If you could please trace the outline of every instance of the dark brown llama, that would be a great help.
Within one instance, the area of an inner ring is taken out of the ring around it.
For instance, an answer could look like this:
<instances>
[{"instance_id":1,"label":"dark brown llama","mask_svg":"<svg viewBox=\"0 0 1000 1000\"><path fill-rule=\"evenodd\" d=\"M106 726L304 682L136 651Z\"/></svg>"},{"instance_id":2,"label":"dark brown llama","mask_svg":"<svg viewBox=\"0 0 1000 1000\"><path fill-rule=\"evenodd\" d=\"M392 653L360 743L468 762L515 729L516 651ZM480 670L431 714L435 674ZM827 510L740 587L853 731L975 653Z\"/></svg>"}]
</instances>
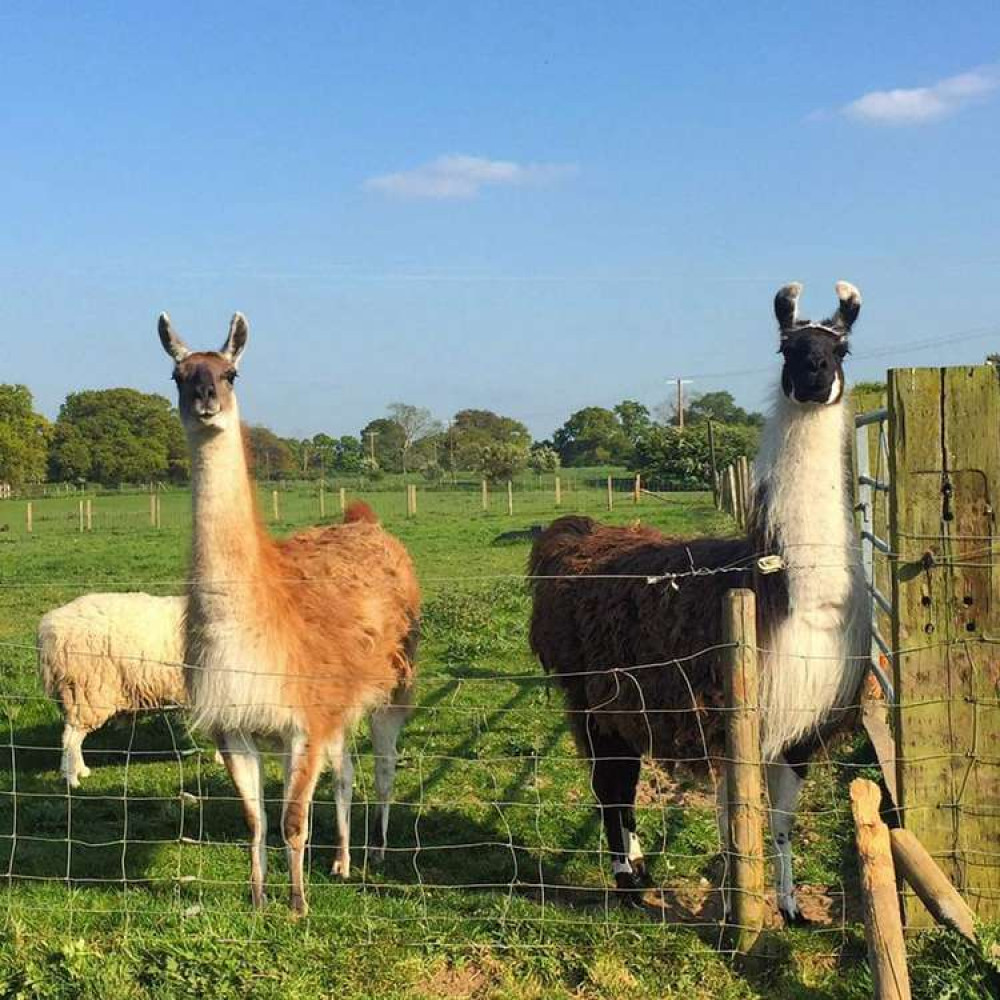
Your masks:
<instances>
[{"instance_id":1,"label":"dark brown llama","mask_svg":"<svg viewBox=\"0 0 1000 1000\"><path fill-rule=\"evenodd\" d=\"M860 295L852 285L839 282L839 308L832 318L819 324L797 318L798 284L783 287L774 298L783 360L774 410L764 430L754 472L755 507L748 537L678 540L650 529L604 526L582 516L561 517L535 542L528 567L535 584L530 646L564 691L569 722L581 754L591 762L593 789L601 808L616 885L633 900L649 879L636 832L634 802L643 754L668 765L681 760L720 773L724 749L724 709L720 651L723 594L733 587L750 587L757 593L761 676L762 753L767 765L771 825L776 847L778 905L787 922L801 921L792 874L790 837L797 799L810 757L823 737L842 723L858 692L868 655L868 611L852 516L848 450L849 408L844 405L843 360L848 351L847 338L860 309ZM766 554L780 556L780 571L763 574L758 559Z\"/></svg>"}]
</instances>

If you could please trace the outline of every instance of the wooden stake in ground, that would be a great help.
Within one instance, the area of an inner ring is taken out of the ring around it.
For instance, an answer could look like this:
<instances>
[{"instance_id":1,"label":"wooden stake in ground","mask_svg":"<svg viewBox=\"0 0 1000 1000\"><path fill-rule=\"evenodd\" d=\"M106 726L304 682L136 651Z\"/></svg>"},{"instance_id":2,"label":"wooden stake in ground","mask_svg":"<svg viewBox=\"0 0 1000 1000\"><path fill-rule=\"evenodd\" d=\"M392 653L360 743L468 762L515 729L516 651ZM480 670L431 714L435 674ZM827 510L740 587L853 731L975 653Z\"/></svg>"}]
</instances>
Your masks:
<instances>
[{"instance_id":1,"label":"wooden stake in ground","mask_svg":"<svg viewBox=\"0 0 1000 1000\"><path fill-rule=\"evenodd\" d=\"M273 519L277 522L280 518L279 495L277 490L272 490Z\"/></svg>"},{"instance_id":2,"label":"wooden stake in ground","mask_svg":"<svg viewBox=\"0 0 1000 1000\"><path fill-rule=\"evenodd\" d=\"M609 511L613 510L613 478L609 475L607 478L607 505Z\"/></svg>"},{"instance_id":3,"label":"wooden stake in ground","mask_svg":"<svg viewBox=\"0 0 1000 1000\"><path fill-rule=\"evenodd\" d=\"M321 481L319 488L319 501L320 517L325 518L326 514L325 491L324 485Z\"/></svg>"},{"instance_id":4,"label":"wooden stake in ground","mask_svg":"<svg viewBox=\"0 0 1000 1000\"><path fill-rule=\"evenodd\" d=\"M162 498L158 493L155 497L154 522L154 526L158 531L162 526Z\"/></svg>"},{"instance_id":5,"label":"wooden stake in ground","mask_svg":"<svg viewBox=\"0 0 1000 1000\"><path fill-rule=\"evenodd\" d=\"M719 477L716 460L714 428L713 421L708 418L707 425L708 443L709 447L710 469L713 500L714 505L719 508Z\"/></svg>"},{"instance_id":6,"label":"wooden stake in ground","mask_svg":"<svg viewBox=\"0 0 1000 1000\"><path fill-rule=\"evenodd\" d=\"M880 817L881 790L874 782L859 778L850 784L850 796L860 868L861 884L868 957L873 979L875 1000L910 1000L911 996L899 902L897 893L889 830Z\"/></svg>"},{"instance_id":7,"label":"wooden stake in ground","mask_svg":"<svg viewBox=\"0 0 1000 1000\"><path fill-rule=\"evenodd\" d=\"M79 525L79 532L82 533L84 532L85 519L84 514L84 502L82 499L78 501Z\"/></svg>"},{"instance_id":8,"label":"wooden stake in ground","mask_svg":"<svg viewBox=\"0 0 1000 1000\"><path fill-rule=\"evenodd\" d=\"M93 506L91 497L86 499L86 527L88 532L92 532L93 528Z\"/></svg>"},{"instance_id":9,"label":"wooden stake in ground","mask_svg":"<svg viewBox=\"0 0 1000 1000\"><path fill-rule=\"evenodd\" d=\"M555 491L555 505L557 508L561 506L561 480L558 474L555 478L554 493Z\"/></svg>"},{"instance_id":10,"label":"wooden stake in ground","mask_svg":"<svg viewBox=\"0 0 1000 1000\"><path fill-rule=\"evenodd\" d=\"M732 884L732 917L736 931L735 950L745 954L753 947L763 925L765 872L758 691L755 595L750 589L733 589L725 594L723 612L723 640L727 644L724 674L725 703L727 707L726 750L726 777L729 844L727 848Z\"/></svg>"},{"instance_id":11,"label":"wooden stake in ground","mask_svg":"<svg viewBox=\"0 0 1000 1000\"><path fill-rule=\"evenodd\" d=\"M346 498L346 488L340 486L339 493L339 500L340 512L343 514L346 510L347 503Z\"/></svg>"},{"instance_id":12,"label":"wooden stake in ground","mask_svg":"<svg viewBox=\"0 0 1000 1000\"><path fill-rule=\"evenodd\" d=\"M904 829L893 829L890 833L892 854L895 865L903 879L911 886L937 922L951 928L972 941L976 940L974 914L944 873L913 833Z\"/></svg>"},{"instance_id":13,"label":"wooden stake in ground","mask_svg":"<svg viewBox=\"0 0 1000 1000\"><path fill-rule=\"evenodd\" d=\"M26 530L30 535L33 531L33 504L29 501L26 505Z\"/></svg>"},{"instance_id":14,"label":"wooden stake in ground","mask_svg":"<svg viewBox=\"0 0 1000 1000\"><path fill-rule=\"evenodd\" d=\"M156 517L157 497L155 492L151 492L149 498L150 523L152 527L156 527L157 518Z\"/></svg>"},{"instance_id":15,"label":"wooden stake in ground","mask_svg":"<svg viewBox=\"0 0 1000 1000\"><path fill-rule=\"evenodd\" d=\"M513 488L512 481L508 480L507 485L507 509L508 515L513 515Z\"/></svg>"},{"instance_id":16,"label":"wooden stake in ground","mask_svg":"<svg viewBox=\"0 0 1000 1000\"><path fill-rule=\"evenodd\" d=\"M481 503L483 511L487 511L489 506L488 491L488 484L486 479L483 479L481 485Z\"/></svg>"},{"instance_id":17,"label":"wooden stake in ground","mask_svg":"<svg viewBox=\"0 0 1000 1000\"><path fill-rule=\"evenodd\" d=\"M636 473L634 482L633 499L635 505L638 505L640 501L641 489L641 473Z\"/></svg>"}]
</instances>

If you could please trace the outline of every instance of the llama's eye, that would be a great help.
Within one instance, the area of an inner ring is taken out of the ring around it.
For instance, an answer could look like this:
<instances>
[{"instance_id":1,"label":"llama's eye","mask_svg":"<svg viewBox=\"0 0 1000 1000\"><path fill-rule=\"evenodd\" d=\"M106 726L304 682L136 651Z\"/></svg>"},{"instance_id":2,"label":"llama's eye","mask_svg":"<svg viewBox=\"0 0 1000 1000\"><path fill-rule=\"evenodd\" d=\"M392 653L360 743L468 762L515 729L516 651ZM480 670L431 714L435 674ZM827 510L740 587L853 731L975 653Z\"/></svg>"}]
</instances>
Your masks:
<instances>
[{"instance_id":1,"label":"llama's eye","mask_svg":"<svg viewBox=\"0 0 1000 1000\"><path fill-rule=\"evenodd\" d=\"M837 344L834 349L834 352L838 359L843 359L846 355L850 353L849 345L845 342Z\"/></svg>"},{"instance_id":2,"label":"llama's eye","mask_svg":"<svg viewBox=\"0 0 1000 1000\"><path fill-rule=\"evenodd\" d=\"M236 379L238 374L236 370L234 369L224 373L223 377L225 381L232 385Z\"/></svg>"}]
</instances>

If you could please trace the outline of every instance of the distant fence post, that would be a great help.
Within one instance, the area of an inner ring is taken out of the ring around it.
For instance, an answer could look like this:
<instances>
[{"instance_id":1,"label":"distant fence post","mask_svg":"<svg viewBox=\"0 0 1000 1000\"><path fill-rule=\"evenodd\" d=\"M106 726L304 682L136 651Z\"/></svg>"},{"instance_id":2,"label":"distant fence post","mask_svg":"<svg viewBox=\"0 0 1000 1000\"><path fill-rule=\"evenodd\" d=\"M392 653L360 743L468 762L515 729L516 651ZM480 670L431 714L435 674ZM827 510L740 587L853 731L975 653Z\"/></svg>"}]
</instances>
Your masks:
<instances>
[{"instance_id":1,"label":"distant fence post","mask_svg":"<svg viewBox=\"0 0 1000 1000\"><path fill-rule=\"evenodd\" d=\"M707 421L707 428L709 451L712 493L714 506L719 507L719 481L716 457L714 429L713 421L710 417Z\"/></svg>"},{"instance_id":2,"label":"distant fence post","mask_svg":"<svg viewBox=\"0 0 1000 1000\"><path fill-rule=\"evenodd\" d=\"M610 474L607 478L607 505L609 511L613 510L613 479Z\"/></svg>"},{"instance_id":3,"label":"distant fence post","mask_svg":"<svg viewBox=\"0 0 1000 1000\"><path fill-rule=\"evenodd\" d=\"M759 717L755 594L749 589L734 589L725 593L723 611L723 641L727 644L724 683L726 714L726 780L729 843L727 847L732 884L732 913L736 935L736 950L744 954L751 949L763 927L765 871Z\"/></svg>"},{"instance_id":4,"label":"distant fence post","mask_svg":"<svg viewBox=\"0 0 1000 1000\"><path fill-rule=\"evenodd\" d=\"M160 494L156 494L155 499L155 529L162 529L162 498Z\"/></svg>"},{"instance_id":5,"label":"distant fence post","mask_svg":"<svg viewBox=\"0 0 1000 1000\"><path fill-rule=\"evenodd\" d=\"M273 518L275 522L279 521L280 517L279 494L277 489L272 490L272 496Z\"/></svg>"},{"instance_id":6,"label":"distant fence post","mask_svg":"<svg viewBox=\"0 0 1000 1000\"><path fill-rule=\"evenodd\" d=\"M554 491L555 497L555 505L557 508L561 506L561 480L559 475L555 475Z\"/></svg>"},{"instance_id":7,"label":"distant fence post","mask_svg":"<svg viewBox=\"0 0 1000 1000\"><path fill-rule=\"evenodd\" d=\"M92 498L86 498L86 528L88 532L92 532L93 528L93 507Z\"/></svg>"},{"instance_id":8,"label":"distant fence post","mask_svg":"<svg viewBox=\"0 0 1000 1000\"><path fill-rule=\"evenodd\" d=\"M481 505L483 511L487 511L489 506L488 489L488 481L484 478L481 483Z\"/></svg>"},{"instance_id":9,"label":"distant fence post","mask_svg":"<svg viewBox=\"0 0 1000 1000\"><path fill-rule=\"evenodd\" d=\"M513 505L513 485L511 480L508 480L507 485L507 509L508 515L513 515L514 510Z\"/></svg>"},{"instance_id":10,"label":"distant fence post","mask_svg":"<svg viewBox=\"0 0 1000 1000\"><path fill-rule=\"evenodd\" d=\"M339 492L339 500L340 512L343 514L346 510L347 505L346 496L346 487L340 487Z\"/></svg>"},{"instance_id":11,"label":"distant fence post","mask_svg":"<svg viewBox=\"0 0 1000 1000\"><path fill-rule=\"evenodd\" d=\"M875 1000L910 1000L911 995L901 917L888 827L880 818L881 789L874 782L859 777L850 783L850 794L860 871L865 932Z\"/></svg>"},{"instance_id":12,"label":"distant fence post","mask_svg":"<svg viewBox=\"0 0 1000 1000\"><path fill-rule=\"evenodd\" d=\"M320 517L325 519L326 513L325 490L325 485L321 479L319 487L319 503Z\"/></svg>"},{"instance_id":13,"label":"distant fence post","mask_svg":"<svg viewBox=\"0 0 1000 1000\"><path fill-rule=\"evenodd\" d=\"M33 505L31 501L28 501L26 507L26 530L29 535L33 532Z\"/></svg>"},{"instance_id":14,"label":"distant fence post","mask_svg":"<svg viewBox=\"0 0 1000 1000\"><path fill-rule=\"evenodd\" d=\"M85 529L84 501L81 498L78 502L79 528L79 533L83 533Z\"/></svg>"},{"instance_id":15,"label":"distant fence post","mask_svg":"<svg viewBox=\"0 0 1000 1000\"><path fill-rule=\"evenodd\" d=\"M157 502L157 496L155 492L151 490L149 498L149 506L150 524L154 529L157 525L157 518L156 514Z\"/></svg>"},{"instance_id":16,"label":"distant fence post","mask_svg":"<svg viewBox=\"0 0 1000 1000\"><path fill-rule=\"evenodd\" d=\"M641 491L641 473L636 473L634 483L633 499L635 505L638 505L640 501Z\"/></svg>"}]
</instances>

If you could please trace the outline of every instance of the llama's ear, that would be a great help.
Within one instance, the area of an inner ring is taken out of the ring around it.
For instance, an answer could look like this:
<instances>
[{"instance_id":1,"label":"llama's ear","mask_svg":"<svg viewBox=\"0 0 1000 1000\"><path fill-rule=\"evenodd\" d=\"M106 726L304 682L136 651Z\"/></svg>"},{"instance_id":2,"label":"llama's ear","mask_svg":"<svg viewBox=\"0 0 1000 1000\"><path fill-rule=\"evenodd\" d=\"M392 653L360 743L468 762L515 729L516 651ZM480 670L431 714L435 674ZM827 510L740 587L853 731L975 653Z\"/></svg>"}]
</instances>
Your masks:
<instances>
[{"instance_id":1,"label":"llama's ear","mask_svg":"<svg viewBox=\"0 0 1000 1000\"><path fill-rule=\"evenodd\" d=\"M222 355L230 360L236 368L247 343L249 332L248 321L242 313L236 312L232 318L227 339L220 351Z\"/></svg>"},{"instance_id":2,"label":"llama's ear","mask_svg":"<svg viewBox=\"0 0 1000 1000\"><path fill-rule=\"evenodd\" d=\"M776 293L774 301L774 310L779 326L782 331L793 328L796 322L798 313L798 300L803 288L802 283L794 282L784 286Z\"/></svg>"},{"instance_id":3,"label":"llama's ear","mask_svg":"<svg viewBox=\"0 0 1000 1000\"><path fill-rule=\"evenodd\" d=\"M838 311L831 319L831 324L845 335L849 333L859 314L862 302L860 293L855 286L845 281L838 281L835 286L839 302Z\"/></svg>"},{"instance_id":4,"label":"llama's ear","mask_svg":"<svg viewBox=\"0 0 1000 1000\"><path fill-rule=\"evenodd\" d=\"M189 349L173 328L168 313L162 312L158 319L158 331L161 343L167 354L171 356L175 363L179 363L191 353Z\"/></svg>"}]
</instances>

